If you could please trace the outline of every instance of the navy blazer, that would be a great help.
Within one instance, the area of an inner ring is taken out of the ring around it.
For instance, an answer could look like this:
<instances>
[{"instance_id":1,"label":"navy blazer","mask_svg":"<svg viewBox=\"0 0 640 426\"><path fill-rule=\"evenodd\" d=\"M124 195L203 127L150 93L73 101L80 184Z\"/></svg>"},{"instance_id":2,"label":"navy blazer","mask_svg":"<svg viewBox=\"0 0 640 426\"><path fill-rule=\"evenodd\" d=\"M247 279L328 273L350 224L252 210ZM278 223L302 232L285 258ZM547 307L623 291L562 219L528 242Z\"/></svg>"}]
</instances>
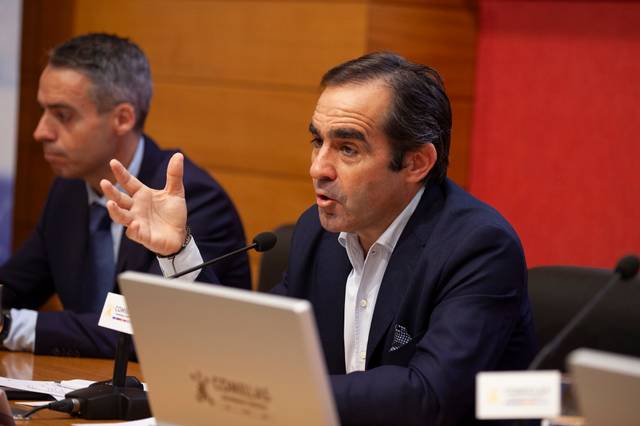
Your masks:
<instances>
[{"instance_id":1,"label":"navy blazer","mask_svg":"<svg viewBox=\"0 0 640 426\"><path fill-rule=\"evenodd\" d=\"M312 207L301 216L294 231L287 274L274 292L309 300L312 304L339 414L343 425L450 425L474 423L475 374L480 371L522 369L527 367L535 352L533 325L526 284L527 270L520 242L512 227L495 211L447 180L443 185L428 186L393 251L379 291L370 330L366 358L366 371L345 374L344 331L344 305L346 280L352 268L345 250L338 242L338 234L325 231L320 224L316 206Z\"/></svg>"},{"instance_id":2,"label":"navy blazer","mask_svg":"<svg viewBox=\"0 0 640 426\"><path fill-rule=\"evenodd\" d=\"M95 290L92 283L83 282L81 272L87 263L89 206L85 182L81 180L55 178L37 227L24 244L0 269L0 280L4 285L4 307L38 309L52 294L57 293L65 310L60 312L39 312L37 321L35 341L35 353L42 354L111 357L115 355L116 333L98 326L99 312L87 312L87 298ZM184 181L188 213L188 223L204 259L213 258L245 245L245 236L240 219L231 201L220 185L204 171L185 158L184 167ZM244 254L207 268L198 276L199 281L218 283L241 288L250 288L251 284L248 257ZM165 184L168 161L175 151L160 150L150 138L145 137L143 158L138 179L153 189L162 189ZM154 254L142 246L128 239L123 231L117 259L116 272L130 270L162 274ZM115 280L113 291L119 291Z\"/></svg>"}]
</instances>

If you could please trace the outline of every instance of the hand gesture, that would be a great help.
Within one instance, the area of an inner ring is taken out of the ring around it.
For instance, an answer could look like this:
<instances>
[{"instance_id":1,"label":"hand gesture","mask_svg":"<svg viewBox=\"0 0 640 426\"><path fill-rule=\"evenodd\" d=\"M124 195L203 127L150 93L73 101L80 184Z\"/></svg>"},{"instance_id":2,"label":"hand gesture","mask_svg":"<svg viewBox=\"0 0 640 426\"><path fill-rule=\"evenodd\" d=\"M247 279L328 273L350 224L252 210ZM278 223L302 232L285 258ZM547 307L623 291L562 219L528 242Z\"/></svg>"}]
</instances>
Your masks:
<instances>
[{"instance_id":1,"label":"hand gesture","mask_svg":"<svg viewBox=\"0 0 640 426\"><path fill-rule=\"evenodd\" d=\"M143 245L148 249L160 255L166 256L179 251L186 237L186 226L187 212L183 182L183 154L175 153L170 160L167 169L166 184L164 190L154 190L141 183L136 177L131 175L121 163L114 159L109 163L117 181L127 193L119 191L112 183L105 179L101 180L100 185L103 192L108 199L107 208L112 220L126 227L126 234L128 238Z\"/></svg>"}]
</instances>

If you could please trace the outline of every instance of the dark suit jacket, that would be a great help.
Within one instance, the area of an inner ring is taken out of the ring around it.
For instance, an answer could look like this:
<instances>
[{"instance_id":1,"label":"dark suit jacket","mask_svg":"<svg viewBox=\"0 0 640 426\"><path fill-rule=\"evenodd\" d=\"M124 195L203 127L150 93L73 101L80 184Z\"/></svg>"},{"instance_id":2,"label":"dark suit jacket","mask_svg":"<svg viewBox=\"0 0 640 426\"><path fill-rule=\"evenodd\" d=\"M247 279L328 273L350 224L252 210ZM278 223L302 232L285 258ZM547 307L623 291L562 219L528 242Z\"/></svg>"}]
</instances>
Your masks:
<instances>
[{"instance_id":1,"label":"dark suit jacket","mask_svg":"<svg viewBox=\"0 0 640 426\"><path fill-rule=\"evenodd\" d=\"M115 353L116 332L98 327L99 312L87 312L87 297L95 290L91 283L82 280L88 249L88 197L84 181L55 178L37 228L24 244L0 269L0 282L4 283L4 307L37 309L55 292L59 296L65 311L39 313L36 327L35 352L41 354L113 357ZM222 188L204 171L185 158L184 177L189 225L204 259L209 259L245 245L245 236L239 217L231 201ZM250 288L250 274L247 255L240 255L208 268L199 275L198 281L221 283L232 287ZM145 136L144 154L138 177L145 184L158 190L165 186L167 162L175 151L161 151L152 140ZM128 239L123 232L117 260L116 273L130 270L162 274L154 254L142 246ZM115 280L114 291L118 291Z\"/></svg>"},{"instance_id":2,"label":"dark suit jacket","mask_svg":"<svg viewBox=\"0 0 640 426\"><path fill-rule=\"evenodd\" d=\"M366 371L345 374L344 338L343 333L345 286L348 275L352 269L345 250L338 242L338 235L322 230L315 205L302 215L294 231L287 274L274 292L310 300L314 308L319 333L340 417L344 425L449 425L474 423L474 386L476 373L485 370L523 369L527 366L535 351L534 335L526 284L526 266L519 239L511 227L495 210L475 199L448 180L443 185L429 186L403 232L391 257L379 291L369 335L366 359ZM411 338L410 342L392 350L394 337L404 329Z\"/></svg>"}]
</instances>

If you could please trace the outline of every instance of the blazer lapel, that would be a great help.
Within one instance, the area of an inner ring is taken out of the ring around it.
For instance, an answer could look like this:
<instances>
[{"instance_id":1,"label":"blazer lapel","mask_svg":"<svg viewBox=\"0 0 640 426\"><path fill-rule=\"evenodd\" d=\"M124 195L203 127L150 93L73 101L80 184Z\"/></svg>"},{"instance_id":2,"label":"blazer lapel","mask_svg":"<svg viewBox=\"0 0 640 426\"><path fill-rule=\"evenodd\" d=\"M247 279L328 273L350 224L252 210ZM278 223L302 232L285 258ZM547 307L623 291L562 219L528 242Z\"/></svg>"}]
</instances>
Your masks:
<instances>
[{"instance_id":1,"label":"blazer lapel","mask_svg":"<svg viewBox=\"0 0 640 426\"><path fill-rule=\"evenodd\" d=\"M67 309L73 309L81 312L86 309L85 298L91 284L86 282L86 273L88 266L88 200L86 188L84 182L79 180L62 180L61 184L64 188L59 196L65 202L65 211L55 211L55 220L50 224L52 236L51 240L61 245L51 252L51 266L59 272L53 273L54 277L61 276L65 278L55 285L63 305Z\"/></svg>"},{"instance_id":2,"label":"blazer lapel","mask_svg":"<svg viewBox=\"0 0 640 426\"><path fill-rule=\"evenodd\" d=\"M83 266L86 262L88 253L87 249L89 229L89 210L87 193L83 182L77 192L79 196L69 196L69 207L65 214L68 223L73 225L73 228L78 228L78 234L72 238L66 239L68 245L67 249L68 257L69 265L70 271L79 271L83 270ZM80 274L72 274L75 279L79 279Z\"/></svg>"},{"instance_id":3,"label":"blazer lapel","mask_svg":"<svg viewBox=\"0 0 640 426\"><path fill-rule=\"evenodd\" d=\"M376 348L382 341L394 319L401 304L406 291L414 278L413 273L424 244L413 233L400 239L394 250L384 275L378 295L372 320L367 347L367 365L372 354Z\"/></svg>"},{"instance_id":4,"label":"blazer lapel","mask_svg":"<svg viewBox=\"0 0 640 426\"><path fill-rule=\"evenodd\" d=\"M319 251L314 267L314 281L312 297L320 337L322 341L328 368L331 374L345 374L344 337L344 304L346 280L351 270L351 266L345 250L337 241L337 234L326 234L321 244L332 246Z\"/></svg>"},{"instance_id":5,"label":"blazer lapel","mask_svg":"<svg viewBox=\"0 0 640 426\"><path fill-rule=\"evenodd\" d=\"M151 138L145 135L143 136L144 144L144 149L142 161L137 178L142 182L154 189L160 189L164 187L166 179L166 166L168 165L168 161L164 161L164 154ZM157 175L158 179L154 179Z\"/></svg>"},{"instance_id":6,"label":"blazer lapel","mask_svg":"<svg viewBox=\"0 0 640 426\"><path fill-rule=\"evenodd\" d=\"M427 187L417 207L402 233L400 238L393 252L383 278L377 299L371 325L367 347L367 366L378 345L382 343L394 319L397 315L408 287L415 281L415 272L427 241L432 231L438 222L443 205L444 198L441 184Z\"/></svg>"}]
</instances>

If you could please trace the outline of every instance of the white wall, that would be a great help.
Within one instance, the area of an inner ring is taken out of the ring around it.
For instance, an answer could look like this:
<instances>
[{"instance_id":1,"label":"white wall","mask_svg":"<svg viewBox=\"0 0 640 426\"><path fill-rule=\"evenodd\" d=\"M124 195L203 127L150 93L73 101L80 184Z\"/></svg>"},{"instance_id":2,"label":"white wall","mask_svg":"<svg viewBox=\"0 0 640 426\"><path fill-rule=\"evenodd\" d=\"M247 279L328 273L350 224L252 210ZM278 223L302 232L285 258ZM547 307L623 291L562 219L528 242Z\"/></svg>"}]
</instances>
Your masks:
<instances>
[{"instance_id":1,"label":"white wall","mask_svg":"<svg viewBox=\"0 0 640 426\"><path fill-rule=\"evenodd\" d=\"M11 245L13 198L17 140L17 126L19 90L20 50L22 11L22 0L0 0L0 264L9 256Z\"/></svg>"}]
</instances>

